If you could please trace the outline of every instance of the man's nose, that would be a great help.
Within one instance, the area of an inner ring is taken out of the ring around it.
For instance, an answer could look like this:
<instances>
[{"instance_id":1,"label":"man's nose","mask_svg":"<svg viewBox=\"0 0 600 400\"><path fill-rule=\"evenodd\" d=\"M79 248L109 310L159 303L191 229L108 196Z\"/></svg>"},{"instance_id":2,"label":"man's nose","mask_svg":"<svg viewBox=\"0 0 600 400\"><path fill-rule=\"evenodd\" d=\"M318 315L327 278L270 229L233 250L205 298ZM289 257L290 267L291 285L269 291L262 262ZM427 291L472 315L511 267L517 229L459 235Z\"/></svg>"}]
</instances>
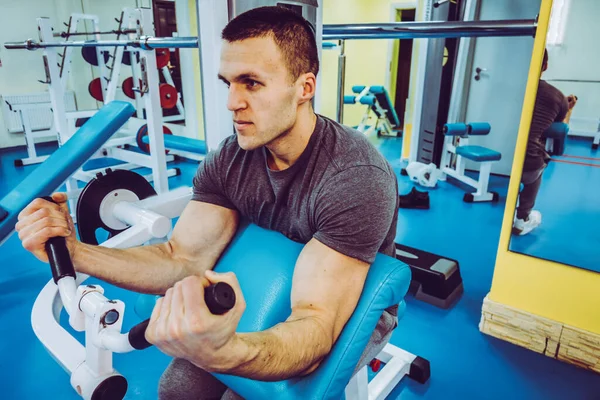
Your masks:
<instances>
[{"instance_id":1,"label":"man's nose","mask_svg":"<svg viewBox=\"0 0 600 400\"><path fill-rule=\"evenodd\" d=\"M229 92L228 96L227 107L229 111L235 111L246 108L246 102L243 95L242 91L237 88L237 85L232 84L229 88Z\"/></svg>"}]
</instances>

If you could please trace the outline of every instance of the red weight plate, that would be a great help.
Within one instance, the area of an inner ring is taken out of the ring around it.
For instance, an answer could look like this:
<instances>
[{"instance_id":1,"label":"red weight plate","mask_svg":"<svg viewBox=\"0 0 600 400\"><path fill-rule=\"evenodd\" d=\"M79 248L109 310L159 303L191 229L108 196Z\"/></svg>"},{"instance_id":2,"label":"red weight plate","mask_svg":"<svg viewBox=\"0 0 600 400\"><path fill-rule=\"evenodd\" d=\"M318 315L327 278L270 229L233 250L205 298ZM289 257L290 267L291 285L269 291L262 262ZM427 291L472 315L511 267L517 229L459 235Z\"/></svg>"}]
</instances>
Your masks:
<instances>
[{"instance_id":1,"label":"red weight plate","mask_svg":"<svg viewBox=\"0 0 600 400\"><path fill-rule=\"evenodd\" d=\"M133 85L133 77L129 77L123 81L122 88L123 91L126 96L132 99L135 99L135 95ZM139 81L139 85L136 89L140 88L142 83L140 79ZM141 95L143 96L143 92Z\"/></svg>"},{"instance_id":2,"label":"red weight plate","mask_svg":"<svg viewBox=\"0 0 600 400\"><path fill-rule=\"evenodd\" d=\"M143 142L142 138L147 135L148 128L147 124L143 124L138 130L136 134L136 142L138 146L143 152L148 153L149 153L149 146L145 143Z\"/></svg>"},{"instance_id":3,"label":"red weight plate","mask_svg":"<svg viewBox=\"0 0 600 400\"><path fill-rule=\"evenodd\" d=\"M170 53L169 49L159 49L155 50L156 54L156 58L157 66L158 69L162 69L163 67L167 66L170 60Z\"/></svg>"},{"instance_id":4,"label":"red weight plate","mask_svg":"<svg viewBox=\"0 0 600 400\"><path fill-rule=\"evenodd\" d=\"M103 95L101 82L101 78L99 77L94 79L93 79L88 86L88 90L90 94L95 100L99 101L103 101Z\"/></svg>"},{"instance_id":5,"label":"red weight plate","mask_svg":"<svg viewBox=\"0 0 600 400\"><path fill-rule=\"evenodd\" d=\"M148 128L147 124L143 124L138 130L136 136L136 142L139 148L144 152L148 154L150 154L150 149L149 144L144 143L142 139L148 134ZM163 126L163 134L168 135L172 135L172 131L166 126ZM166 152L168 155L168 150Z\"/></svg>"},{"instance_id":6,"label":"red weight plate","mask_svg":"<svg viewBox=\"0 0 600 400\"><path fill-rule=\"evenodd\" d=\"M178 99L178 95L177 91L175 87L165 83L159 85L160 99L161 107L166 109L170 109L175 107Z\"/></svg>"}]
</instances>

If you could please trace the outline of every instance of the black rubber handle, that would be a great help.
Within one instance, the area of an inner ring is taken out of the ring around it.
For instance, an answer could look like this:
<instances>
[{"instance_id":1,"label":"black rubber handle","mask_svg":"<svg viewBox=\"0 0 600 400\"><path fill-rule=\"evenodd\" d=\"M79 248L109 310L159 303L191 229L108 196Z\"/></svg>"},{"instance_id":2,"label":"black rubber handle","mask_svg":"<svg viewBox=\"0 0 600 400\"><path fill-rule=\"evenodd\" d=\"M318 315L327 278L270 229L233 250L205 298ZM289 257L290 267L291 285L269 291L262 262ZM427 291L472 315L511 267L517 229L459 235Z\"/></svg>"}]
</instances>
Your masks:
<instances>
[{"instance_id":1,"label":"black rubber handle","mask_svg":"<svg viewBox=\"0 0 600 400\"><path fill-rule=\"evenodd\" d=\"M230 285L224 282L220 282L206 288L205 291L204 298L207 305L212 314L223 314L232 308L235 304L236 298L235 293ZM132 327L128 334L129 342L134 349L141 350L153 345L146 340L145 335L146 329L149 323L149 319L148 319Z\"/></svg>"},{"instance_id":2,"label":"black rubber handle","mask_svg":"<svg viewBox=\"0 0 600 400\"><path fill-rule=\"evenodd\" d=\"M67 276L76 278L75 270L66 245L66 239L63 237L52 237L45 244L45 249L48 256L53 278L56 284L59 280ZM50 196L44 196L43 199L57 204Z\"/></svg>"}]
</instances>

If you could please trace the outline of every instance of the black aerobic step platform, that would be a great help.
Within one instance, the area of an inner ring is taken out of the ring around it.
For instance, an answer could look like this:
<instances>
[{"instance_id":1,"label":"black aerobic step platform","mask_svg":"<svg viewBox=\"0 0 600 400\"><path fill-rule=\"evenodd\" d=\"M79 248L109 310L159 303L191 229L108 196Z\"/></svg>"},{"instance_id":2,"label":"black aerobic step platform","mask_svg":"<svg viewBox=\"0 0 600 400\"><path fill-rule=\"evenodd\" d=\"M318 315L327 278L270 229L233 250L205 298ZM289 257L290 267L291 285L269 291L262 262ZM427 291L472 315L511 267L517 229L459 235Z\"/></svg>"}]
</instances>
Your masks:
<instances>
[{"instance_id":1,"label":"black aerobic step platform","mask_svg":"<svg viewBox=\"0 0 600 400\"><path fill-rule=\"evenodd\" d=\"M399 244L396 243L396 258L410 266L412 274L412 279L409 291L417 299L431 304L441 308L448 309L458 300L463 292L463 284L458 261Z\"/></svg>"}]
</instances>

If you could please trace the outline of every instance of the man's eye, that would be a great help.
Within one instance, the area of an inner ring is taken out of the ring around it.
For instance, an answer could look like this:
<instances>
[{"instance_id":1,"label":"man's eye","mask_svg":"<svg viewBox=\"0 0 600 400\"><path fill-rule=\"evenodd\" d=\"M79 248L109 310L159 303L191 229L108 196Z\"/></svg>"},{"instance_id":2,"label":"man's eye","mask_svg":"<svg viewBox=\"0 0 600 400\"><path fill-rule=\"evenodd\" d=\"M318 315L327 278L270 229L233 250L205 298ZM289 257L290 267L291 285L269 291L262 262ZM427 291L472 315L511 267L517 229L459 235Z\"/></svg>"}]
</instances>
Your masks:
<instances>
[{"instance_id":1,"label":"man's eye","mask_svg":"<svg viewBox=\"0 0 600 400\"><path fill-rule=\"evenodd\" d=\"M254 80L247 80L247 83L246 83L249 88L255 88L259 86L259 82L258 82Z\"/></svg>"}]
</instances>

